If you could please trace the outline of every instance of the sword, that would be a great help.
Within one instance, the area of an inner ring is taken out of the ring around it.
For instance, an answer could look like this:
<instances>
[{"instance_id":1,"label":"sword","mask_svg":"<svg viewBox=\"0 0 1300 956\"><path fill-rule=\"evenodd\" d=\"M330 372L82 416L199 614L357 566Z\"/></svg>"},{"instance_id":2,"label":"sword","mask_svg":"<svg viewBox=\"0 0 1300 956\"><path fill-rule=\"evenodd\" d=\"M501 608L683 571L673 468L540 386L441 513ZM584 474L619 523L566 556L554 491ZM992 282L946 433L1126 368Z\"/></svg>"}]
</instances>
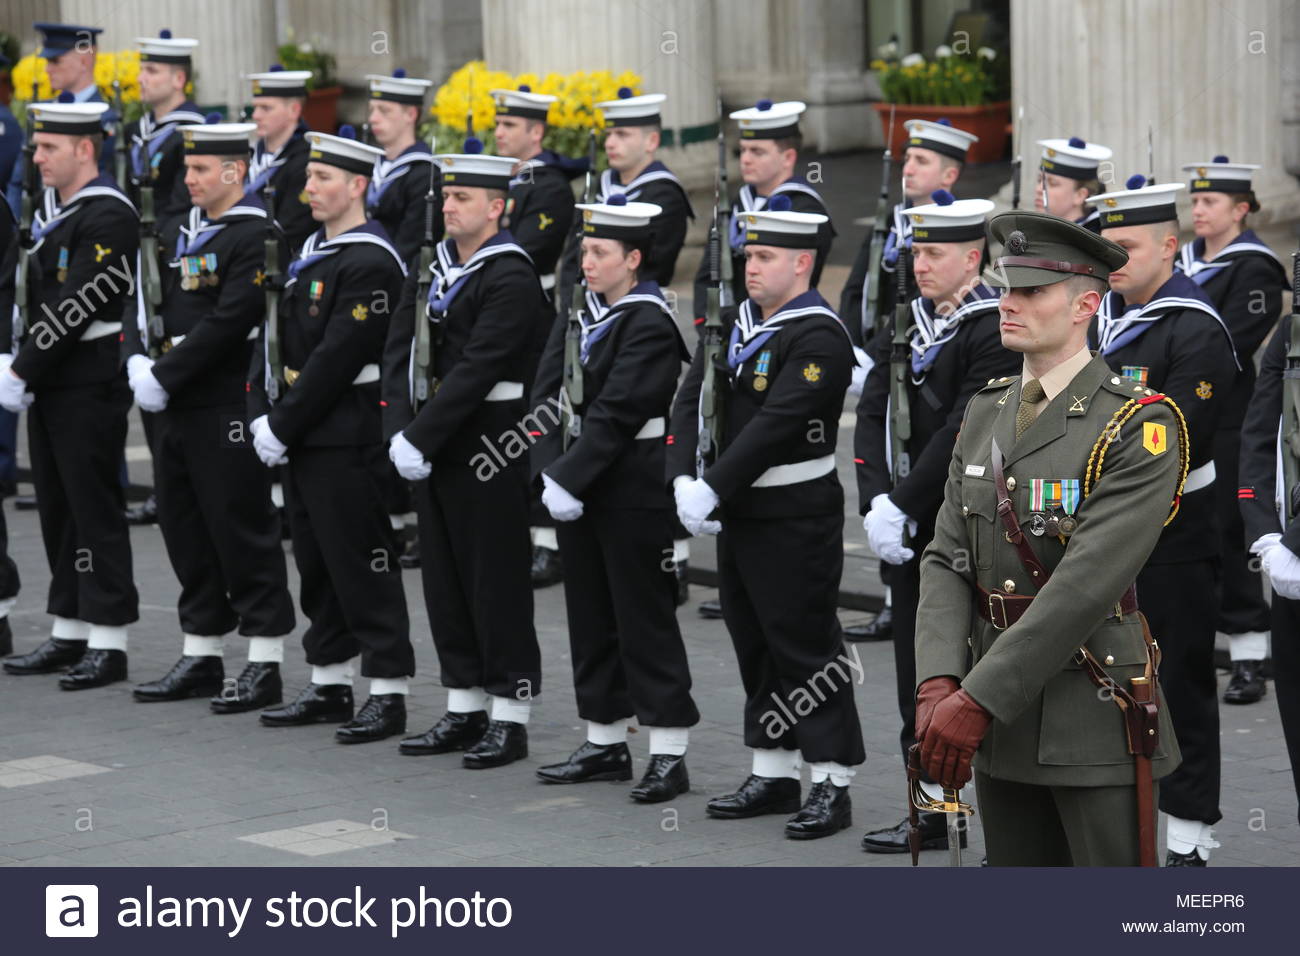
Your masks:
<instances>
[{"instance_id":1,"label":"sword","mask_svg":"<svg viewBox=\"0 0 1300 956\"><path fill-rule=\"evenodd\" d=\"M945 813L950 867L961 867L961 832L965 818L974 815L974 808L961 800L959 790L944 787L942 800L936 800L928 794L922 785L919 744L909 747L907 773L909 788L909 826L908 839L915 867L919 862L920 838L918 811Z\"/></svg>"}]
</instances>

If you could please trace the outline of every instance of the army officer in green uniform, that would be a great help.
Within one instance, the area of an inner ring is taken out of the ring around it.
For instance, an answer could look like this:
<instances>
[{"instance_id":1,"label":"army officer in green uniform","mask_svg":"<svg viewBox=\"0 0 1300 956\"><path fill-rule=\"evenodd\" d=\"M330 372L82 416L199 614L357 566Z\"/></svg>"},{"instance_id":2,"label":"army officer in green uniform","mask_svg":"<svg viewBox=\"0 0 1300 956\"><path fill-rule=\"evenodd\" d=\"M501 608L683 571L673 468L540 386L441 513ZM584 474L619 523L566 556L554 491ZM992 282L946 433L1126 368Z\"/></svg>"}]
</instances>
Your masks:
<instances>
[{"instance_id":1,"label":"army officer in green uniform","mask_svg":"<svg viewBox=\"0 0 1300 956\"><path fill-rule=\"evenodd\" d=\"M944 786L959 787L974 775L990 865L1134 865L1139 861L1136 771L1117 698L1129 693L1131 678L1148 675L1149 647L1131 586L1175 508L1187 467L1185 424L1173 402L1115 374L1086 347L1086 331L1106 289L1107 275L1128 259L1122 248L1072 223L1041 213L1013 212L992 219L991 233L1004 247L987 280L1002 288L1000 330L1003 346L1024 355L1022 375L992 380L971 399L956 443L933 541L923 554L916 645L918 683L916 725L924 769ZM1174 770L1180 756L1157 689L1159 736L1149 765L1156 780ZM1098 667L1095 678L1081 665L1086 660Z\"/></svg>"}]
</instances>

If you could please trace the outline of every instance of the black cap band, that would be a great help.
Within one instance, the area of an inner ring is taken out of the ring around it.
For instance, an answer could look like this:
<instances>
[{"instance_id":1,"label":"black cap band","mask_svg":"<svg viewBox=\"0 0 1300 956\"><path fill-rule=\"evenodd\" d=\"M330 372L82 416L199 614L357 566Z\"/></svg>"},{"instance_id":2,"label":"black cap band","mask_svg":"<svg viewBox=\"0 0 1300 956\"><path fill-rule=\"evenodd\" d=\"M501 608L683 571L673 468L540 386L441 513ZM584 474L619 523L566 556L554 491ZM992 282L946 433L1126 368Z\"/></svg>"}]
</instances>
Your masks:
<instances>
[{"instance_id":1,"label":"black cap band","mask_svg":"<svg viewBox=\"0 0 1300 956\"><path fill-rule=\"evenodd\" d=\"M463 172L456 170L448 170L444 168L441 173L441 181L443 186L469 186L506 191L509 191L510 176L498 176L482 173Z\"/></svg>"},{"instance_id":2,"label":"black cap band","mask_svg":"<svg viewBox=\"0 0 1300 956\"><path fill-rule=\"evenodd\" d=\"M334 166L355 173L369 177L373 174L373 163L321 149L313 146L308 155L308 160Z\"/></svg>"},{"instance_id":3,"label":"black cap band","mask_svg":"<svg viewBox=\"0 0 1300 956\"><path fill-rule=\"evenodd\" d=\"M495 116L513 116L546 122L549 110L549 105L541 107L523 106L511 106L503 104L497 104L495 111Z\"/></svg>"},{"instance_id":4,"label":"black cap band","mask_svg":"<svg viewBox=\"0 0 1300 956\"><path fill-rule=\"evenodd\" d=\"M184 142L184 155L202 155L225 156L247 159L252 151L247 141L233 140L209 140L205 141L186 138Z\"/></svg>"},{"instance_id":5,"label":"black cap band","mask_svg":"<svg viewBox=\"0 0 1300 956\"><path fill-rule=\"evenodd\" d=\"M916 135L911 135L906 143L906 147L915 147L927 149L962 161L966 161L967 150L950 144Z\"/></svg>"},{"instance_id":6,"label":"black cap band","mask_svg":"<svg viewBox=\"0 0 1300 956\"><path fill-rule=\"evenodd\" d=\"M192 65L192 61L190 55L182 53L169 54L140 52L139 58L141 62L153 62L181 66L190 69Z\"/></svg>"},{"instance_id":7,"label":"black cap band","mask_svg":"<svg viewBox=\"0 0 1300 956\"><path fill-rule=\"evenodd\" d=\"M1230 194L1253 194L1252 184L1250 180L1196 178L1191 180L1189 189L1190 193L1203 192L1218 192Z\"/></svg>"},{"instance_id":8,"label":"black cap band","mask_svg":"<svg viewBox=\"0 0 1300 956\"><path fill-rule=\"evenodd\" d=\"M793 138L800 135L799 123L795 122L786 126L766 129L760 129L740 128L739 137L744 140L779 140Z\"/></svg>"},{"instance_id":9,"label":"black cap band","mask_svg":"<svg viewBox=\"0 0 1300 956\"><path fill-rule=\"evenodd\" d=\"M912 238L914 242L925 243L950 243L974 241L984 239L986 234L984 222L950 226L912 226Z\"/></svg>"},{"instance_id":10,"label":"black cap band","mask_svg":"<svg viewBox=\"0 0 1300 956\"><path fill-rule=\"evenodd\" d=\"M1040 161L1040 168L1044 171L1054 175L1065 177L1081 181L1096 179L1098 173L1099 165L1093 165L1089 167L1079 167L1044 158Z\"/></svg>"},{"instance_id":11,"label":"black cap band","mask_svg":"<svg viewBox=\"0 0 1300 956\"><path fill-rule=\"evenodd\" d=\"M378 90L372 90L369 99L387 101L407 105L422 107L424 102L423 95L412 94Z\"/></svg>"},{"instance_id":12,"label":"black cap band","mask_svg":"<svg viewBox=\"0 0 1300 956\"><path fill-rule=\"evenodd\" d=\"M1177 222L1177 206L1173 203L1125 209L1107 209L1102 206L1098 207L1100 229L1170 221Z\"/></svg>"},{"instance_id":13,"label":"black cap band","mask_svg":"<svg viewBox=\"0 0 1300 956\"><path fill-rule=\"evenodd\" d=\"M40 133L83 136L88 135L103 134L104 130L101 121L97 119L88 120L80 119L73 120L48 118L42 119L38 117L33 120L33 131Z\"/></svg>"}]
</instances>

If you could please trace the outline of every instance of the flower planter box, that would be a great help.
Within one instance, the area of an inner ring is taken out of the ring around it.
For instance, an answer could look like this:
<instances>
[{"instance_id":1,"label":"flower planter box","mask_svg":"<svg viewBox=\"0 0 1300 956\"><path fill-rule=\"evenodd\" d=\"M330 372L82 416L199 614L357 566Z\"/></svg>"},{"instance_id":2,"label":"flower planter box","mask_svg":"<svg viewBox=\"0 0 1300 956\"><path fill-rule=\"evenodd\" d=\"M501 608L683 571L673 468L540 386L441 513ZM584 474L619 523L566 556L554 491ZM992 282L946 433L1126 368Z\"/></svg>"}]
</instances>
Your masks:
<instances>
[{"instance_id":1,"label":"flower planter box","mask_svg":"<svg viewBox=\"0 0 1300 956\"><path fill-rule=\"evenodd\" d=\"M1010 101L1003 101L975 106L940 106L876 102L872 104L879 116L886 143L894 143L895 156L901 155L901 147L906 141L906 131L903 125L907 120L918 119L933 121L946 117L956 127L979 137L979 141L973 144L968 153L967 162L982 163L1001 160L1005 156L1010 116ZM889 125L891 108L894 110L894 128L891 135Z\"/></svg>"},{"instance_id":2,"label":"flower planter box","mask_svg":"<svg viewBox=\"0 0 1300 956\"><path fill-rule=\"evenodd\" d=\"M321 132L334 133L338 125L338 106L342 91L342 85L326 87L308 91L303 113L303 119L310 130Z\"/></svg>"}]
</instances>

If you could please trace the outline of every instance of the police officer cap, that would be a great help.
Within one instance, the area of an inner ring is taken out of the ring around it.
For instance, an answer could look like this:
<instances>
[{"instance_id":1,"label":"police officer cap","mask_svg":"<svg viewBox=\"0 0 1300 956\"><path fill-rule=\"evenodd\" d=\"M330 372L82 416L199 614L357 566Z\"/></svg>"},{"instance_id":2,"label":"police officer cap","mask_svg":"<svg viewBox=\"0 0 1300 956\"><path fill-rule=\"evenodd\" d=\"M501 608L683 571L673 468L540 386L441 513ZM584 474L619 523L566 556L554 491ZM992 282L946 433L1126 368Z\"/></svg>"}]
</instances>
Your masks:
<instances>
[{"instance_id":1,"label":"police officer cap","mask_svg":"<svg viewBox=\"0 0 1300 956\"><path fill-rule=\"evenodd\" d=\"M1122 247L1078 225L1053 215L1027 211L1015 211L996 216L990 221L990 231L1000 250L985 274L985 282L994 287L1015 288L1052 284L1077 275L1092 276L1103 280L1127 262L1128 256Z\"/></svg>"}]
</instances>

